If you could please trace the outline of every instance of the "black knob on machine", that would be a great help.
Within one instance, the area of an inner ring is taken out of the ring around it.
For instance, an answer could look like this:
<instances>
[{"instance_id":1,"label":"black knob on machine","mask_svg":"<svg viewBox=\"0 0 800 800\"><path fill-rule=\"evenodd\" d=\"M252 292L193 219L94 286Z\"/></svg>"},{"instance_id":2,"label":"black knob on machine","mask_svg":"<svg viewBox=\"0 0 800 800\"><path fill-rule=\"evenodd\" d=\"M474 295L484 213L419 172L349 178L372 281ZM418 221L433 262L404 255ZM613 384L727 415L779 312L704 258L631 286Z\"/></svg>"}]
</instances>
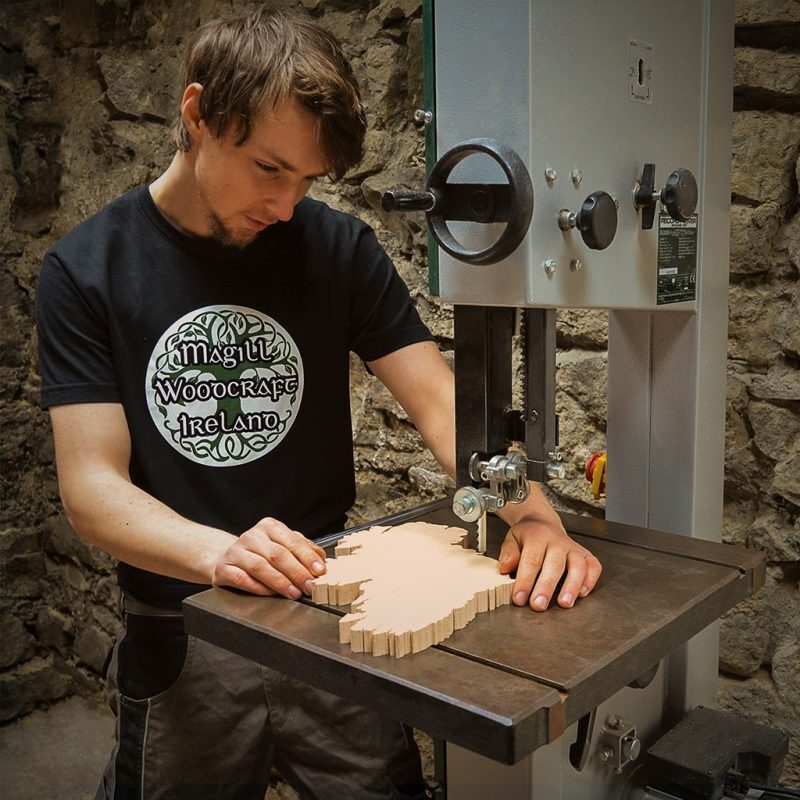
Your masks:
<instances>
[{"instance_id":1,"label":"black knob on machine","mask_svg":"<svg viewBox=\"0 0 800 800\"><path fill-rule=\"evenodd\" d=\"M577 213L564 209L560 210L558 216L558 225L564 232L576 227L580 232L584 242L590 249L602 250L608 247L614 239L617 227L617 203L609 194L603 191L597 191L588 196Z\"/></svg>"},{"instance_id":2,"label":"black knob on machine","mask_svg":"<svg viewBox=\"0 0 800 800\"><path fill-rule=\"evenodd\" d=\"M385 192L382 197L382 208L387 211L425 210L431 232L441 248L455 258L470 264L485 265L493 264L506 258L517 249L527 234L533 211L533 190L529 174L520 157L510 148L494 140L482 138L462 142L448 151L436 162L429 177L427 190L423 192L393 191ZM476 154L487 155L499 165L508 183L496 184L464 184L447 182L451 172L463 159ZM482 223L503 222L507 225L496 242L482 250L470 250L457 241L449 230L448 221L468 221Z\"/></svg>"},{"instance_id":3,"label":"black knob on machine","mask_svg":"<svg viewBox=\"0 0 800 800\"><path fill-rule=\"evenodd\" d=\"M693 173L687 169L681 168L672 172L667 180L664 188L660 194L660 198L670 216L677 221L686 221L693 215L696 209L698 200L698 188Z\"/></svg>"},{"instance_id":4,"label":"black knob on machine","mask_svg":"<svg viewBox=\"0 0 800 800\"><path fill-rule=\"evenodd\" d=\"M677 221L686 221L695 213L698 200L698 190L696 181L691 171L684 168L677 169L671 173L661 191L655 191L655 164L644 164L642 175L633 192L634 206L642 211L642 230L653 228L657 201L661 201L671 217Z\"/></svg>"}]
</instances>

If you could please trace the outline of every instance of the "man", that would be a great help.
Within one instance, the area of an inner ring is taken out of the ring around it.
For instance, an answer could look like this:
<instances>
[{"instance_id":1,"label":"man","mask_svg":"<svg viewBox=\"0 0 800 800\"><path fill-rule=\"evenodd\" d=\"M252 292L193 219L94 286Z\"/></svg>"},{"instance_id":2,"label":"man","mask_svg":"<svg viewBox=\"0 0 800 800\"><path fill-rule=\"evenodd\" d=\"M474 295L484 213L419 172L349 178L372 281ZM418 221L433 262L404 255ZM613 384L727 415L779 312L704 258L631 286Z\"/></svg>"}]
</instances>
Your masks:
<instances>
[{"instance_id":1,"label":"man","mask_svg":"<svg viewBox=\"0 0 800 800\"><path fill-rule=\"evenodd\" d=\"M356 352L405 408L427 445L451 476L454 471L454 380L410 302L408 293L368 227L305 197L315 177L341 176L361 159L365 122L357 84L336 40L311 23L262 10L238 20L214 22L200 30L189 48L173 162L156 182L126 194L63 238L46 257L40 279L38 307L43 405L51 410L62 501L77 534L117 558L127 621L109 664L109 698L118 719L118 739L97 798L263 798L272 763L305 798L424 797L418 752L406 728L185 635L180 600L210 584L295 599L310 593L309 581L324 572L325 554L312 538L341 529L355 496L348 388L349 351ZM504 514L512 526L500 557L503 572L517 570L513 602L543 611L566 570L557 603L567 608L593 588L602 569L593 555L569 539L537 486L529 499Z\"/></svg>"}]
</instances>

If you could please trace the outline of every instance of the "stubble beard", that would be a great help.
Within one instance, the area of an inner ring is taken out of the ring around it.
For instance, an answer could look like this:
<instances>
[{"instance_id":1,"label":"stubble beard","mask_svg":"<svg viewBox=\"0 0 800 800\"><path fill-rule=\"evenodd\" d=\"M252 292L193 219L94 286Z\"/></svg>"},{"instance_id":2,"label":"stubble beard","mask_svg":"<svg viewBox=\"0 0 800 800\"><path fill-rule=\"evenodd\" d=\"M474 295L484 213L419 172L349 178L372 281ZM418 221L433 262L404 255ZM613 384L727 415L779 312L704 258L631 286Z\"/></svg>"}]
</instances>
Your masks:
<instances>
[{"instance_id":1,"label":"stubble beard","mask_svg":"<svg viewBox=\"0 0 800 800\"><path fill-rule=\"evenodd\" d=\"M211 238L217 243L224 247L231 247L242 249L251 244L257 236L258 231L235 231L225 224L224 220L215 213L212 208L207 196L202 188L198 186L198 193L211 234Z\"/></svg>"}]
</instances>

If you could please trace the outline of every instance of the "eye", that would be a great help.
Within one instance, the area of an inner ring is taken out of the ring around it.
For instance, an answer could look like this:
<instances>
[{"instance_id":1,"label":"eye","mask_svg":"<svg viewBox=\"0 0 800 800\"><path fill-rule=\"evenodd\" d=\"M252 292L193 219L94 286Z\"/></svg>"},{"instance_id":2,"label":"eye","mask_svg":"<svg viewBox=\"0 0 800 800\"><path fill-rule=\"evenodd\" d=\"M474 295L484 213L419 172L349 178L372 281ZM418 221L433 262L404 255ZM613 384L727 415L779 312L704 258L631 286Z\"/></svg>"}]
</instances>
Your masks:
<instances>
[{"instance_id":1,"label":"eye","mask_svg":"<svg viewBox=\"0 0 800 800\"><path fill-rule=\"evenodd\" d=\"M274 166L267 163L256 161L256 163L259 169L269 174L274 174L278 172L278 168Z\"/></svg>"}]
</instances>

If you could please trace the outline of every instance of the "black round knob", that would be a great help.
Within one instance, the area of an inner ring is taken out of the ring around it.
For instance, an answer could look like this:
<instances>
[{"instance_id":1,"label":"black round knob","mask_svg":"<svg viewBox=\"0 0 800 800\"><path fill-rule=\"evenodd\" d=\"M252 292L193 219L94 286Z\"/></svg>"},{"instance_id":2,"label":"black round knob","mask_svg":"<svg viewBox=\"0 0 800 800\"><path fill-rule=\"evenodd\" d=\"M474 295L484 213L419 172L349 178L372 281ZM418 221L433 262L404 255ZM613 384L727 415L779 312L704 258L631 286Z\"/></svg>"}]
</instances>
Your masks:
<instances>
[{"instance_id":1,"label":"black round knob","mask_svg":"<svg viewBox=\"0 0 800 800\"><path fill-rule=\"evenodd\" d=\"M591 249L600 250L607 248L612 242L616 232L617 224L617 204L607 192L599 191L591 194L586 198L575 218L575 224L581 234L585 244Z\"/></svg>"},{"instance_id":2,"label":"black round knob","mask_svg":"<svg viewBox=\"0 0 800 800\"><path fill-rule=\"evenodd\" d=\"M671 217L678 221L686 221L693 215L697 207L698 195L698 187L694 176L689 169L680 168L670 174L661 193L661 200Z\"/></svg>"}]
</instances>

